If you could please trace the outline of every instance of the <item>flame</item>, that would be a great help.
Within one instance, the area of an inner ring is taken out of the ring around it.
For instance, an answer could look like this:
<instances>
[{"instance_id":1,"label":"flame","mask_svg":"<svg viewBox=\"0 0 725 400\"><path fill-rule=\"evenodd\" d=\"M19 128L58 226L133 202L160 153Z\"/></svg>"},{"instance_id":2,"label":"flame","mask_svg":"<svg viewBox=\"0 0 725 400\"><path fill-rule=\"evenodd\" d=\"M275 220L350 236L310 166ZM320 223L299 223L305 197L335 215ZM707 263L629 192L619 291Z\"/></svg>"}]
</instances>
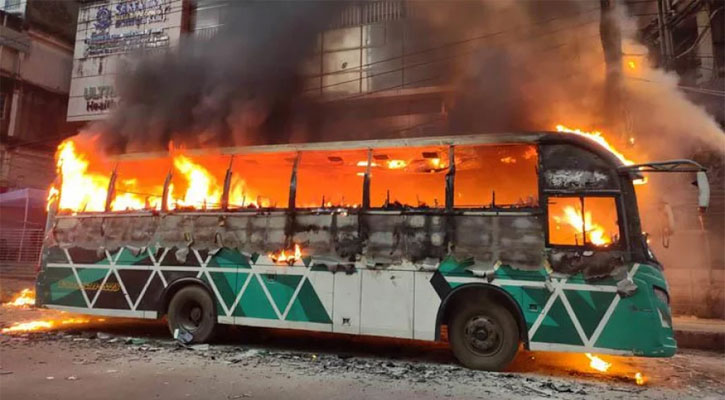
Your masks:
<instances>
[{"instance_id":1,"label":"flame","mask_svg":"<svg viewBox=\"0 0 725 400\"><path fill-rule=\"evenodd\" d=\"M287 255L285 249L280 250L277 254L269 253L268 256L272 261L278 264L284 264L293 265L296 261L301 260L302 256L301 248L300 248L299 244L295 244L294 249L294 255Z\"/></svg>"},{"instance_id":2,"label":"flame","mask_svg":"<svg viewBox=\"0 0 725 400\"><path fill-rule=\"evenodd\" d=\"M386 164L388 169L399 169L404 168L407 166L407 162L403 160L399 160L395 159L397 160L388 160Z\"/></svg>"},{"instance_id":3,"label":"flame","mask_svg":"<svg viewBox=\"0 0 725 400\"><path fill-rule=\"evenodd\" d=\"M635 376L634 376L636 384L639 385L643 385L646 383L646 379L641 372L636 372Z\"/></svg>"},{"instance_id":4,"label":"flame","mask_svg":"<svg viewBox=\"0 0 725 400\"><path fill-rule=\"evenodd\" d=\"M612 364L605 361L598 357L593 355L590 353L585 353L586 357L588 357L590 361L590 362L589 366L594 369L601 372L607 372L611 366Z\"/></svg>"},{"instance_id":5,"label":"flame","mask_svg":"<svg viewBox=\"0 0 725 400\"><path fill-rule=\"evenodd\" d=\"M185 193L184 197L176 200L177 204L199 208L199 207L206 208L207 204L220 204L221 196L220 186L217 182L215 177L209 173L207 169L195 163L190 159L182 154L176 154L173 159L173 163L176 170L180 172L188 184L188 188Z\"/></svg>"},{"instance_id":6,"label":"flame","mask_svg":"<svg viewBox=\"0 0 725 400\"><path fill-rule=\"evenodd\" d=\"M517 162L516 158L508 156L507 157L501 158L500 161L505 164L513 164Z\"/></svg>"},{"instance_id":7,"label":"flame","mask_svg":"<svg viewBox=\"0 0 725 400\"><path fill-rule=\"evenodd\" d=\"M569 128L560 124L556 126L556 131L564 133L570 133L589 138L605 148L613 154L625 165L634 165L635 162L627 158L606 140L601 131L594 131L588 132L577 129ZM648 181L645 179L637 179L632 182L635 184L643 184Z\"/></svg>"},{"instance_id":8,"label":"flame","mask_svg":"<svg viewBox=\"0 0 725 400\"><path fill-rule=\"evenodd\" d=\"M361 167L366 167L368 166L368 162L365 160L363 161L358 161L356 165L356 166ZM375 162L371 162L370 165L372 167L377 167L377 165Z\"/></svg>"},{"instance_id":9,"label":"flame","mask_svg":"<svg viewBox=\"0 0 725 400\"><path fill-rule=\"evenodd\" d=\"M576 208L572 206L566 206L563 210L563 215L557 216L552 216L557 223L565 223L572 227L580 234L582 234L582 226L586 232L586 236L587 242L599 246L607 245L612 242L611 238L606 232L604 228L600 225L592 222L592 213L587 210L582 221L582 213Z\"/></svg>"},{"instance_id":10,"label":"flame","mask_svg":"<svg viewBox=\"0 0 725 400\"><path fill-rule=\"evenodd\" d=\"M84 324L92 321L90 319L80 318L67 318L69 319L55 320L41 320L18 323L14 323L13 325L7 328L3 328L0 333L13 333L47 330L66 325Z\"/></svg>"},{"instance_id":11,"label":"flame","mask_svg":"<svg viewBox=\"0 0 725 400\"><path fill-rule=\"evenodd\" d=\"M96 137L90 139L70 138L60 144L56 153L56 162L59 179L50 187L47 200L49 207L60 199L58 209L80 212L85 211L105 211L111 172L103 173L92 171L90 167L102 165L102 160L93 149ZM185 155L182 150L170 147L171 156L170 165L177 180L169 185L167 199L168 207L191 207L195 208L220 207L223 190L223 179L218 179L206 168ZM161 209L163 186L159 183L143 185L142 179L147 171L143 169L137 176L125 177L120 176L115 183L114 196L110 205L111 211ZM229 204L233 206L250 207L270 206L270 201L249 188L245 180L233 174L229 192Z\"/></svg>"},{"instance_id":12,"label":"flame","mask_svg":"<svg viewBox=\"0 0 725 400\"><path fill-rule=\"evenodd\" d=\"M636 68L636 64L635 62L630 60L630 61L627 62L627 66L632 70L635 70Z\"/></svg>"},{"instance_id":13,"label":"flame","mask_svg":"<svg viewBox=\"0 0 725 400\"><path fill-rule=\"evenodd\" d=\"M35 304L35 294L32 289L26 288L21 291L11 302L5 303L6 306L12 306L16 307L31 306Z\"/></svg>"}]
</instances>

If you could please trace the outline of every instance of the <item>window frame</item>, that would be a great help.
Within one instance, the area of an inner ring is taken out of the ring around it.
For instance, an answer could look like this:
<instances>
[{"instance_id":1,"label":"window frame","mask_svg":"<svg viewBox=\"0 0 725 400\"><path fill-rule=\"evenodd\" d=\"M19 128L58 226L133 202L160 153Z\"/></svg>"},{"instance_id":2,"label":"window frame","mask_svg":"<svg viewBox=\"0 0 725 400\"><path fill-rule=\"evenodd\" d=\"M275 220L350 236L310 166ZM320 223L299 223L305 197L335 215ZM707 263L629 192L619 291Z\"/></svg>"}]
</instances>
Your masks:
<instances>
[{"instance_id":1,"label":"window frame","mask_svg":"<svg viewBox=\"0 0 725 400\"><path fill-rule=\"evenodd\" d=\"M545 248L571 249L582 249L598 251L623 250L628 250L628 233L626 229L626 215L624 208L622 193L618 191L577 191L575 192L550 192L543 196L543 200L541 206L544 212L545 224L544 223ZM550 202L550 198L569 198L580 199L582 206L581 214L583 218L586 211L585 203L587 198L609 198L613 199L616 210L617 218L617 225L619 232L619 237L617 241L606 247L597 246L591 243L586 240L586 234L582 235L584 243L580 244L559 244L551 242L550 233L552 227L550 222L551 218L549 214Z\"/></svg>"}]
</instances>

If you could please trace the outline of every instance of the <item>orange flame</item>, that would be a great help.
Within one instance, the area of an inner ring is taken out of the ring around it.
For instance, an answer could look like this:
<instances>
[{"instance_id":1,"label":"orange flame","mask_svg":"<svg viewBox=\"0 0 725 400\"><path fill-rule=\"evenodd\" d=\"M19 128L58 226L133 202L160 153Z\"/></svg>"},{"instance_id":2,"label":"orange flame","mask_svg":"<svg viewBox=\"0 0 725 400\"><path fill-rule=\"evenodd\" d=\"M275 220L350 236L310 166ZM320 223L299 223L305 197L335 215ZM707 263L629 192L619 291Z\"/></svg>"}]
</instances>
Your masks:
<instances>
[{"instance_id":1,"label":"orange flame","mask_svg":"<svg viewBox=\"0 0 725 400\"><path fill-rule=\"evenodd\" d=\"M11 302L5 303L6 306L12 306L16 307L31 306L35 304L35 295L33 289L26 288L21 291Z\"/></svg>"},{"instance_id":2,"label":"orange flame","mask_svg":"<svg viewBox=\"0 0 725 400\"><path fill-rule=\"evenodd\" d=\"M611 243L612 241L611 237L607 234L604 228L600 225L592 222L592 213L587 210L584 214L584 218L582 221L582 213L573 206L565 206L563 212L563 216L552 216L557 223L565 223L574 228L579 234L583 234L582 227L586 232L586 238L588 243L591 243L597 246L602 246Z\"/></svg>"},{"instance_id":3,"label":"orange flame","mask_svg":"<svg viewBox=\"0 0 725 400\"><path fill-rule=\"evenodd\" d=\"M294 255L287 255L286 251L283 249L278 252L278 254L270 253L269 252L268 256L272 261L278 264L284 264L293 265L296 261L301 260L302 256L301 248L300 248L299 244L295 244L294 249Z\"/></svg>"},{"instance_id":4,"label":"orange flame","mask_svg":"<svg viewBox=\"0 0 725 400\"><path fill-rule=\"evenodd\" d=\"M641 372L636 372L635 377L635 381L637 385L643 385L646 383L646 379Z\"/></svg>"},{"instance_id":5,"label":"orange flame","mask_svg":"<svg viewBox=\"0 0 725 400\"><path fill-rule=\"evenodd\" d=\"M92 171L90 167L103 164L102 160L91 147L85 145L94 145L95 139L70 138L60 144L56 153L56 161L59 178L51 187L48 194L48 207L59 199L58 209L76 211L104 211L111 174ZM167 197L169 207L215 208L220 206L223 189L223 179L218 179L206 168L185 155L182 150L170 148L171 163L178 185L170 184ZM110 205L111 211L154 209L161 209L163 186L159 183L145 185L138 180L143 177L144 170L139 175L128 177L120 176L115 183L114 196ZM261 197L249 188L244 179L232 175L229 194L229 205L245 207L270 206L269 200Z\"/></svg>"},{"instance_id":6,"label":"orange flame","mask_svg":"<svg viewBox=\"0 0 725 400\"><path fill-rule=\"evenodd\" d=\"M389 169L399 169L404 168L407 166L407 162L403 160L389 160L386 162L388 170Z\"/></svg>"},{"instance_id":7,"label":"orange flame","mask_svg":"<svg viewBox=\"0 0 725 400\"><path fill-rule=\"evenodd\" d=\"M52 320L41 320L18 323L15 323L11 326L7 328L3 328L0 332L3 333L16 333L36 331L46 330L65 325L85 324L91 322L91 319L79 318L70 318L56 321Z\"/></svg>"},{"instance_id":8,"label":"orange flame","mask_svg":"<svg viewBox=\"0 0 725 400\"><path fill-rule=\"evenodd\" d=\"M575 134L581 136L589 138L605 148L613 154L625 165L634 165L635 162L627 158L606 140L601 131L593 131L589 132L578 129L569 128L560 124L555 126L558 132ZM635 184L642 184L646 183L647 179L637 179L632 182Z\"/></svg>"},{"instance_id":9,"label":"orange flame","mask_svg":"<svg viewBox=\"0 0 725 400\"><path fill-rule=\"evenodd\" d=\"M513 164L517 162L516 158L508 156L507 157L501 158L500 161L505 164Z\"/></svg>"},{"instance_id":10,"label":"orange flame","mask_svg":"<svg viewBox=\"0 0 725 400\"><path fill-rule=\"evenodd\" d=\"M594 369L601 372L607 372L611 366L612 364L605 361L598 357L593 355L590 353L585 353L586 357L588 357L590 361L590 362L589 366Z\"/></svg>"}]
</instances>

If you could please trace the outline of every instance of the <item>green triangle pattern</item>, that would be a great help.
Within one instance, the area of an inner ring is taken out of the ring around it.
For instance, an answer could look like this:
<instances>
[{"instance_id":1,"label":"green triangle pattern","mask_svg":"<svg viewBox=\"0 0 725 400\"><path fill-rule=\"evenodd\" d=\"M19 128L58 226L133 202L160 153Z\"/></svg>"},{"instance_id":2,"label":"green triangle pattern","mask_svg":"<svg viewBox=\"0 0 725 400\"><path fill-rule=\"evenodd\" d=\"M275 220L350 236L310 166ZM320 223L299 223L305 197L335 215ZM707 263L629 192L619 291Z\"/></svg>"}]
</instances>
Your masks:
<instances>
[{"instance_id":1,"label":"green triangle pattern","mask_svg":"<svg viewBox=\"0 0 725 400\"><path fill-rule=\"evenodd\" d=\"M233 316L249 317L271 319L277 319L277 316L262 288L256 276L252 276L246 289L238 305L233 312ZM238 277L242 282L247 278Z\"/></svg>"},{"instance_id":2,"label":"green triangle pattern","mask_svg":"<svg viewBox=\"0 0 725 400\"><path fill-rule=\"evenodd\" d=\"M210 275L227 309L232 306L236 296L236 294L233 288L236 287L236 280L237 278L236 273L230 272L209 272ZM223 312L223 308L218 308L219 312Z\"/></svg>"},{"instance_id":3,"label":"green triangle pattern","mask_svg":"<svg viewBox=\"0 0 725 400\"><path fill-rule=\"evenodd\" d=\"M527 327L530 328L539 316L543 308L551 295L551 292L544 288L533 288L525 287L522 291L521 305ZM531 306L537 306L534 308Z\"/></svg>"},{"instance_id":4,"label":"green triangle pattern","mask_svg":"<svg viewBox=\"0 0 725 400\"><path fill-rule=\"evenodd\" d=\"M280 313L283 313L290 301L297 287L302 279L302 275L284 275L260 274L261 277Z\"/></svg>"},{"instance_id":5,"label":"green triangle pattern","mask_svg":"<svg viewBox=\"0 0 725 400\"><path fill-rule=\"evenodd\" d=\"M565 290L564 292L579 322L587 337L590 338L617 293L609 292L602 292Z\"/></svg>"},{"instance_id":6,"label":"green triangle pattern","mask_svg":"<svg viewBox=\"0 0 725 400\"><path fill-rule=\"evenodd\" d=\"M116 265L122 266L123 265L133 265L137 262L143 260L149 256L147 250L141 251L138 256L134 256L131 251L124 247L119 249L120 255L119 257L118 253L111 255L112 259L116 259L117 256Z\"/></svg>"},{"instance_id":7,"label":"green triangle pattern","mask_svg":"<svg viewBox=\"0 0 725 400\"><path fill-rule=\"evenodd\" d=\"M233 268L250 268L248 259L236 249L226 247L219 250L211 259L207 266L210 267Z\"/></svg>"},{"instance_id":8,"label":"green triangle pattern","mask_svg":"<svg viewBox=\"0 0 725 400\"><path fill-rule=\"evenodd\" d=\"M322 323L332 323L331 319L324 307L312 285L309 280L305 280L298 294L287 315L286 320L293 321L313 322Z\"/></svg>"},{"instance_id":9,"label":"green triangle pattern","mask_svg":"<svg viewBox=\"0 0 725 400\"><path fill-rule=\"evenodd\" d=\"M81 292L73 272L70 268L48 268L45 272L45 279L51 283L49 286L50 293L46 298L50 299L50 303L60 305L79 307L88 307Z\"/></svg>"},{"instance_id":10,"label":"green triangle pattern","mask_svg":"<svg viewBox=\"0 0 725 400\"><path fill-rule=\"evenodd\" d=\"M576 345L583 345L582 341L577 332L575 327L564 306L561 298L556 298L551 308L539 327L531 341L538 342L543 342Z\"/></svg>"}]
</instances>

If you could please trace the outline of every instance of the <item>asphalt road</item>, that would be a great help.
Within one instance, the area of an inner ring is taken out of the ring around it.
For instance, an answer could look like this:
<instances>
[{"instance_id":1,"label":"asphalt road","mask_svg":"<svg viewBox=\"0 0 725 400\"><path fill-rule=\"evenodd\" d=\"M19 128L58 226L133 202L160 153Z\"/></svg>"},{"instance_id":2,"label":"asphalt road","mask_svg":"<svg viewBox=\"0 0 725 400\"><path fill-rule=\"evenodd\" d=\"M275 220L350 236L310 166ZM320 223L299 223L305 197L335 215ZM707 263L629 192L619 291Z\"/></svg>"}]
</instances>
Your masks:
<instances>
[{"instance_id":1,"label":"asphalt road","mask_svg":"<svg viewBox=\"0 0 725 400\"><path fill-rule=\"evenodd\" d=\"M604 357L614 365L607 374L591 370L585 355L578 354L522 352L506 373L493 373L468 370L457 365L445 344L263 329L227 329L215 345L187 348L171 340L163 322L120 319L77 325L64 325L54 331L26 334L0 335L0 399L169 399L190 398L195 399L374 398L418 399L439 398L473 399L544 398L724 398L725 391L725 360L722 354L703 352L683 352L670 359L652 359ZM70 316L43 310L14 309L3 306L0 310L0 327L19 321L65 318ZM645 386L637 386L632 379L637 370L648 378Z\"/></svg>"}]
</instances>

